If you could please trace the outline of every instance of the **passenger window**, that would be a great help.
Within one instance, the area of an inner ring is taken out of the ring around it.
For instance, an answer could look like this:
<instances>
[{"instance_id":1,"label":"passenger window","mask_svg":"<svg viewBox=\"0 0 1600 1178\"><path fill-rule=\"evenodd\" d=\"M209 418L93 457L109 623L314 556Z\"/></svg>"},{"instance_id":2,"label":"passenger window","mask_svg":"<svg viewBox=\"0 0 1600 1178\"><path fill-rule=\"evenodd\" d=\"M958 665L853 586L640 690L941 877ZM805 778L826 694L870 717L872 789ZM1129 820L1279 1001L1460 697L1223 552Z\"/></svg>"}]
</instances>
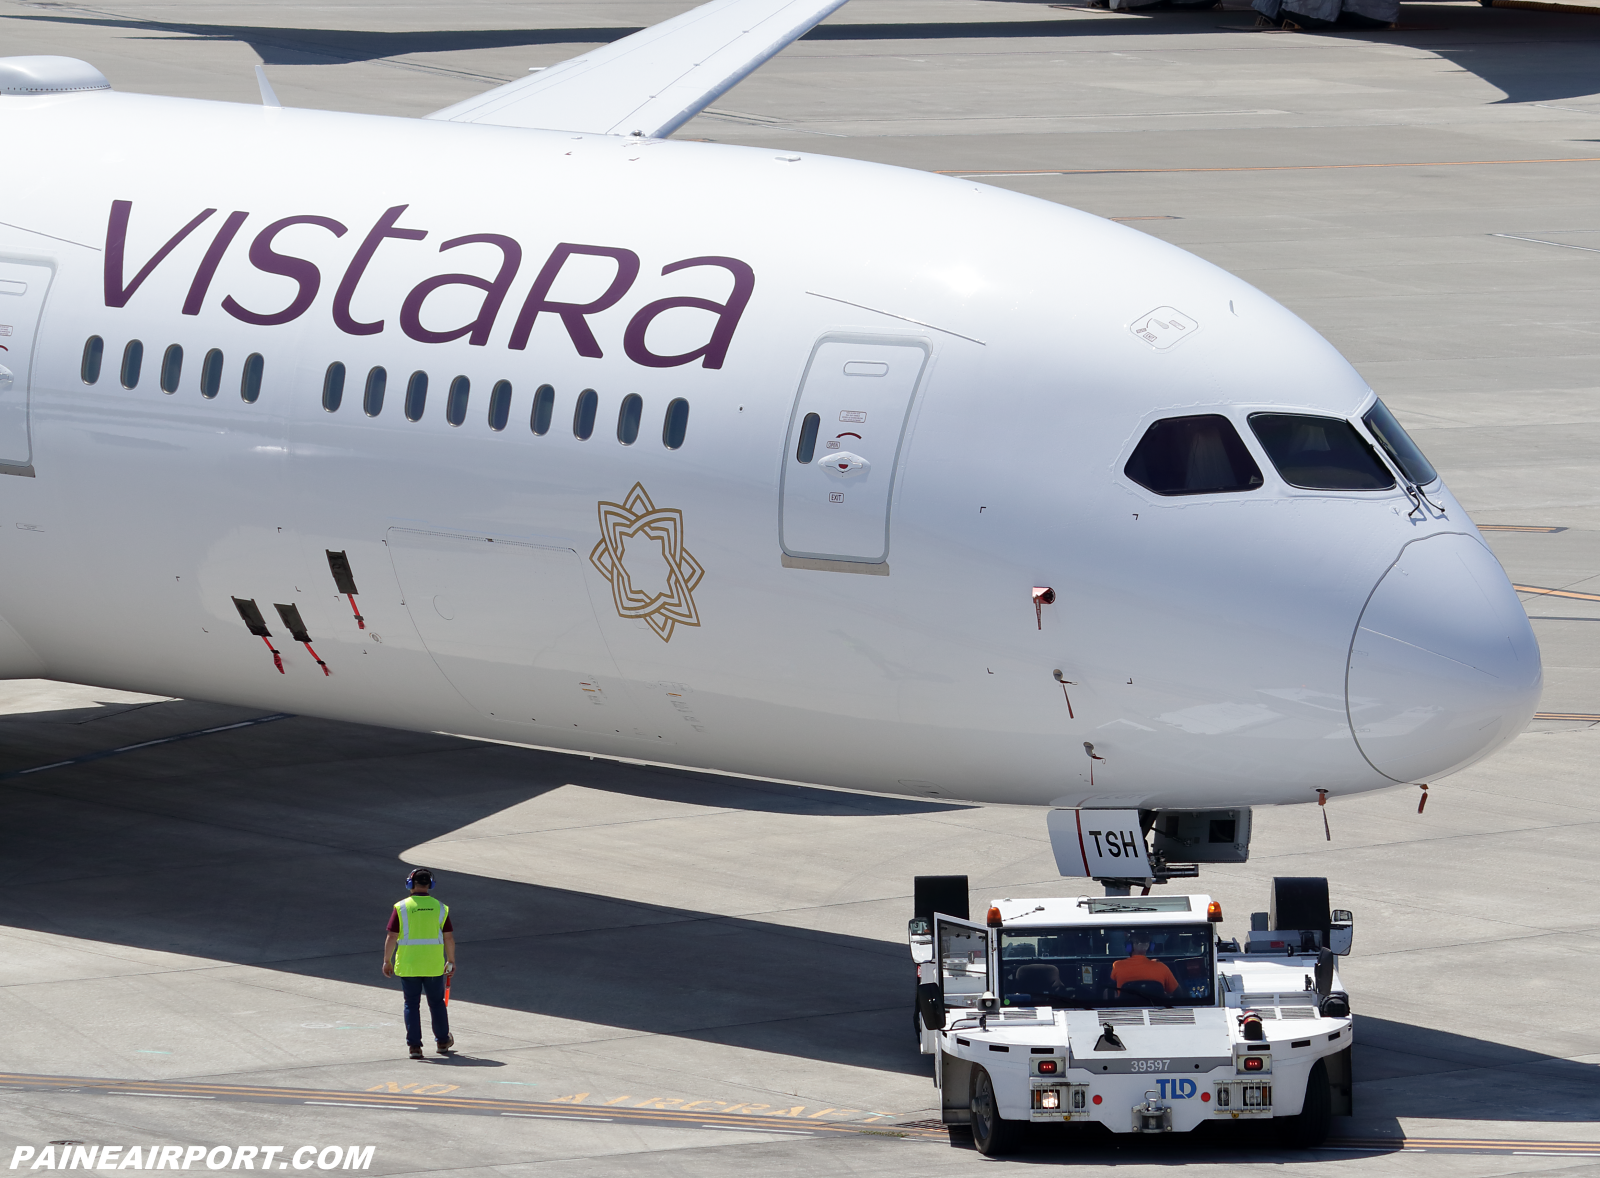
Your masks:
<instances>
[{"instance_id":1,"label":"passenger window","mask_svg":"<svg viewBox=\"0 0 1600 1178\"><path fill-rule=\"evenodd\" d=\"M247 403L255 403L260 395L264 362L261 354L251 354L244 363L241 384L241 398Z\"/></svg>"},{"instance_id":2,"label":"passenger window","mask_svg":"<svg viewBox=\"0 0 1600 1178\"><path fill-rule=\"evenodd\" d=\"M458 427L463 423L467 411L470 392L470 380L463 375L455 377L450 386L446 409L446 417L449 424Z\"/></svg>"},{"instance_id":3,"label":"passenger window","mask_svg":"<svg viewBox=\"0 0 1600 1178\"><path fill-rule=\"evenodd\" d=\"M631 445L636 441L639 431L642 414L642 398L636 394L630 394L623 399L619 412L617 431L618 440L624 445Z\"/></svg>"},{"instance_id":4,"label":"passenger window","mask_svg":"<svg viewBox=\"0 0 1600 1178\"><path fill-rule=\"evenodd\" d=\"M1263 476L1229 419L1221 415L1209 414L1159 420L1149 427L1125 466L1124 473L1131 480L1160 495L1172 496L1257 490L1263 483Z\"/></svg>"},{"instance_id":5,"label":"passenger window","mask_svg":"<svg viewBox=\"0 0 1600 1178\"><path fill-rule=\"evenodd\" d=\"M429 377L423 371L415 371L408 380L405 402L405 415L407 419L414 422L422 418L425 407Z\"/></svg>"},{"instance_id":6,"label":"passenger window","mask_svg":"<svg viewBox=\"0 0 1600 1178\"><path fill-rule=\"evenodd\" d=\"M366 382L363 401L364 413L370 417L378 417L383 407L386 384L386 370L382 367L374 367L369 372Z\"/></svg>"},{"instance_id":7,"label":"passenger window","mask_svg":"<svg viewBox=\"0 0 1600 1178\"><path fill-rule=\"evenodd\" d=\"M1349 421L1339 418L1291 414L1254 413L1249 417L1250 425L1285 481L1298 488L1324 490L1378 490L1394 488L1395 482L1374 451Z\"/></svg>"},{"instance_id":8,"label":"passenger window","mask_svg":"<svg viewBox=\"0 0 1600 1178\"><path fill-rule=\"evenodd\" d=\"M592 436L596 418L598 399L596 392L591 389L582 391L578 397L574 415L573 428L574 436L581 440L587 440Z\"/></svg>"},{"instance_id":9,"label":"passenger window","mask_svg":"<svg viewBox=\"0 0 1600 1178\"><path fill-rule=\"evenodd\" d=\"M98 336L90 336L86 342L83 353L80 372L83 382L87 385L92 385L98 382L101 369L103 356L103 339Z\"/></svg>"},{"instance_id":10,"label":"passenger window","mask_svg":"<svg viewBox=\"0 0 1600 1178\"><path fill-rule=\"evenodd\" d=\"M125 347L120 376L123 387L130 390L136 388L140 375L143 349L141 340L131 340Z\"/></svg>"},{"instance_id":11,"label":"passenger window","mask_svg":"<svg viewBox=\"0 0 1600 1178\"><path fill-rule=\"evenodd\" d=\"M496 383L491 392L488 415L488 420L491 430L498 432L505 429L509 419L512 393L512 386L509 381L501 380Z\"/></svg>"},{"instance_id":12,"label":"passenger window","mask_svg":"<svg viewBox=\"0 0 1600 1178\"><path fill-rule=\"evenodd\" d=\"M670 449L681 448L685 439L690 406L686 399L679 398L673 400L667 408L663 428L663 444Z\"/></svg>"},{"instance_id":13,"label":"passenger window","mask_svg":"<svg viewBox=\"0 0 1600 1178\"><path fill-rule=\"evenodd\" d=\"M550 428L553 421L554 391L551 385L541 385L536 392L530 417L530 429L536 436L544 436Z\"/></svg>"},{"instance_id":14,"label":"passenger window","mask_svg":"<svg viewBox=\"0 0 1600 1178\"><path fill-rule=\"evenodd\" d=\"M815 447L820 423L820 416L815 413L808 413L803 420L796 453L797 463L808 464L813 460Z\"/></svg>"},{"instance_id":15,"label":"passenger window","mask_svg":"<svg viewBox=\"0 0 1600 1178\"><path fill-rule=\"evenodd\" d=\"M1378 399L1363 419L1371 432L1404 475L1419 486L1433 482L1439 475L1382 401Z\"/></svg>"},{"instance_id":16,"label":"passenger window","mask_svg":"<svg viewBox=\"0 0 1600 1178\"><path fill-rule=\"evenodd\" d=\"M217 349L210 349L202 362L200 385L201 396L206 399L214 399L220 391L223 366L223 353Z\"/></svg>"},{"instance_id":17,"label":"passenger window","mask_svg":"<svg viewBox=\"0 0 1600 1178\"><path fill-rule=\"evenodd\" d=\"M345 366L340 362L332 362L326 371L322 396L322 405L325 411L332 413L338 410L341 404L346 372Z\"/></svg>"},{"instance_id":18,"label":"passenger window","mask_svg":"<svg viewBox=\"0 0 1600 1178\"><path fill-rule=\"evenodd\" d=\"M169 346L164 353L160 377L160 385L164 393L171 394L176 392L180 381L183 356L183 348L175 344Z\"/></svg>"}]
</instances>

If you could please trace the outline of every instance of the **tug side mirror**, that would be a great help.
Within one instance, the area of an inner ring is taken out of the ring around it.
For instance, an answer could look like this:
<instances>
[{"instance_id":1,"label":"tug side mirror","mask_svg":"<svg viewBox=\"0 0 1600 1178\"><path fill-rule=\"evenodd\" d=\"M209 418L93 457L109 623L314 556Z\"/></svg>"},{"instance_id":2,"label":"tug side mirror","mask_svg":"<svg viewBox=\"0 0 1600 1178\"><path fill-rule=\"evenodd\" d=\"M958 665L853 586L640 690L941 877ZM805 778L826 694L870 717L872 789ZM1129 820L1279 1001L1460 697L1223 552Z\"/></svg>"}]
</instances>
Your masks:
<instances>
[{"instance_id":1,"label":"tug side mirror","mask_svg":"<svg viewBox=\"0 0 1600 1178\"><path fill-rule=\"evenodd\" d=\"M1335 909L1330 915L1331 921L1329 930L1328 947L1337 955L1349 955L1353 940L1353 914L1348 910Z\"/></svg>"},{"instance_id":2,"label":"tug side mirror","mask_svg":"<svg viewBox=\"0 0 1600 1178\"><path fill-rule=\"evenodd\" d=\"M942 1030L946 1024L946 1013L941 986L935 982L920 983L917 989L917 1003L924 1027L930 1030Z\"/></svg>"}]
</instances>

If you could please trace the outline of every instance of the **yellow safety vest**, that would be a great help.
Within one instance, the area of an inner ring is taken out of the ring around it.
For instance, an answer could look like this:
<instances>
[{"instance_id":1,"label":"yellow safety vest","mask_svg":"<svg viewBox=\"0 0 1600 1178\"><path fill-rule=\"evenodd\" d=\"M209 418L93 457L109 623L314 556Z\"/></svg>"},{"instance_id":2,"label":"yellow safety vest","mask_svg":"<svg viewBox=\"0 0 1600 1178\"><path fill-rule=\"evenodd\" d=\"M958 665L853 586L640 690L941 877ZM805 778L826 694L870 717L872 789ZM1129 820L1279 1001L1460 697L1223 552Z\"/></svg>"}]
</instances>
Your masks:
<instances>
[{"instance_id":1,"label":"yellow safety vest","mask_svg":"<svg viewBox=\"0 0 1600 1178\"><path fill-rule=\"evenodd\" d=\"M396 950L394 971L397 976L438 976L444 974L445 962L442 928L448 917L449 908L432 896L412 896L394 904L400 927Z\"/></svg>"}]
</instances>

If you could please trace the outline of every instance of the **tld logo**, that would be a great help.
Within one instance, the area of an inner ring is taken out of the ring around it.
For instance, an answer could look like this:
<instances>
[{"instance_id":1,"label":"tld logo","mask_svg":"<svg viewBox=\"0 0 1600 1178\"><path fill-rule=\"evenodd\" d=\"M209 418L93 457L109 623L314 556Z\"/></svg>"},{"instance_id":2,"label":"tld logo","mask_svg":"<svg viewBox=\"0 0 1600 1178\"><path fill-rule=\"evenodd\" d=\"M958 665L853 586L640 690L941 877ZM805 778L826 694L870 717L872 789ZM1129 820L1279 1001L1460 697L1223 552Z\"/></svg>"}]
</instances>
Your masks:
<instances>
[{"instance_id":1,"label":"tld logo","mask_svg":"<svg viewBox=\"0 0 1600 1178\"><path fill-rule=\"evenodd\" d=\"M1185 1099L1192 1098L1197 1090L1197 1085L1195 1080L1188 1078L1179 1078L1175 1079L1160 1079L1156 1081L1161 1099Z\"/></svg>"}]
</instances>

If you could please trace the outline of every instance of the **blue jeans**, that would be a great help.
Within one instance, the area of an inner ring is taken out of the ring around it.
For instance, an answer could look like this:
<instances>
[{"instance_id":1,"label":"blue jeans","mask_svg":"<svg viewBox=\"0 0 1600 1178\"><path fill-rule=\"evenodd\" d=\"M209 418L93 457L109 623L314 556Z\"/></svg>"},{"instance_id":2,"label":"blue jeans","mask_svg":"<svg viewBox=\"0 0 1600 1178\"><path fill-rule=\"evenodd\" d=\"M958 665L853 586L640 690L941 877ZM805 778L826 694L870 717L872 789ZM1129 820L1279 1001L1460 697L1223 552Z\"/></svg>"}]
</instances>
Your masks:
<instances>
[{"instance_id":1,"label":"blue jeans","mask_svg":"<svg viewBox=\"0 0 1600 1178\"><path fill-rule=\"evenodd\" d=\"M420 1047L422 1043L420 1004L422 996L426 993L434 1037L437 1043L447 1043L450 1039L447 1011L444 1000L444 979L442 975L429 977L417 976L401 976L404 999L404 1019L408 1046Z\"/></svg>"}]
</instances>

